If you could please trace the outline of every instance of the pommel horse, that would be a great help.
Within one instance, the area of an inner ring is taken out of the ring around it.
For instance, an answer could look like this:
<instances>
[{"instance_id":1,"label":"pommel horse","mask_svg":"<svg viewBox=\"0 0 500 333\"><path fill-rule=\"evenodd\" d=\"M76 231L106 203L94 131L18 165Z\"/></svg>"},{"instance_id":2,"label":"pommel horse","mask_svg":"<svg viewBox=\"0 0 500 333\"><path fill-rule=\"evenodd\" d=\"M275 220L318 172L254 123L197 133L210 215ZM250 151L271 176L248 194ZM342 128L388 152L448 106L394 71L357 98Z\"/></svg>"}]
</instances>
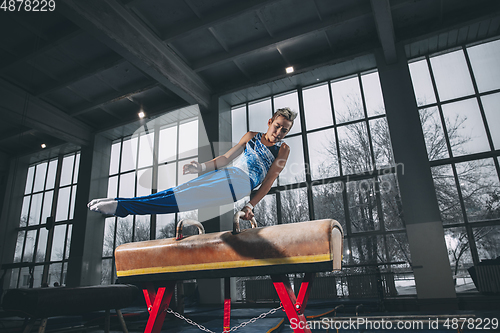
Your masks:
<instances>
[{"instance_id":1,"label":"pommel horse","mask_svg":"<svg viewBox=\"0 0 500 333\"><path fill-rule=\"evenodd\" d=\"M239 212L234 216L233 231L218 232L205 234L201 223L191 220L180 221L174 238L124 244L116 248L115 253L116 270L120 282L141 284L150 316L144 333L160 333L177 280L200 278L226 278L223 331L228 333L230 325L230 310L229 277L240 276L271 275L274 286L279 296L283 308L290 322L297 323L296 333L309 332L304 313L315 272L340 270L343 250L343 230L336 220L323 220L277 225L259 228L253 219L251 229L240 230L239 219L245 213ZM297 298L294 293L287 277L287 273L305 273ZM198 227L200 235L182 237L182 226L192 223Z\"/></svg>"}]
</instances>

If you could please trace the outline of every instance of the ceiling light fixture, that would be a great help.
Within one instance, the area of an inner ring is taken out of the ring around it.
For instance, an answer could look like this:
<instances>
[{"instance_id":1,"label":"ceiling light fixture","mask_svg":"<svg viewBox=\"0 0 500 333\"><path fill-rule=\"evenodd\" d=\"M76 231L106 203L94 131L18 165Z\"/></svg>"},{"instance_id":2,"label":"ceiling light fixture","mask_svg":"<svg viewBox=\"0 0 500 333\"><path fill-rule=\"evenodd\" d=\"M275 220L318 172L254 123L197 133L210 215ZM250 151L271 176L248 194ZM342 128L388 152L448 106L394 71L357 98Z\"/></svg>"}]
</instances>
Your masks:
<instances>
[{"instance_id":1,"label":"ceiling light fixture","mask_svg":"<svg viewBox=\"0 0 500 333\"><path fill-rule=\"evenodd\" d=\"M142 111L141 110L138 114L139 118L142 119L145 117L145 113Z\"/></svg>"},{"instance_id":2,"label":"ceiling light fixture","mask_svg":"<svg viewBox=\"0 0 500 333\"><path fill-rule=\"evenodd\" d=\"M41 148L45 149L47 147L46 144L42 143L41 146Z\"/></svg>"},{"instance_id":3,"label":"ceiling light fixture","mask_svg":"<svg viewBox=\"0 0 500 333\"><path fill-rule=\"evenodd\" d=\"M286 73L289 74L294 72L294 70L293 66L288 67L286 69Z\"/></svg>"}]
</instances>

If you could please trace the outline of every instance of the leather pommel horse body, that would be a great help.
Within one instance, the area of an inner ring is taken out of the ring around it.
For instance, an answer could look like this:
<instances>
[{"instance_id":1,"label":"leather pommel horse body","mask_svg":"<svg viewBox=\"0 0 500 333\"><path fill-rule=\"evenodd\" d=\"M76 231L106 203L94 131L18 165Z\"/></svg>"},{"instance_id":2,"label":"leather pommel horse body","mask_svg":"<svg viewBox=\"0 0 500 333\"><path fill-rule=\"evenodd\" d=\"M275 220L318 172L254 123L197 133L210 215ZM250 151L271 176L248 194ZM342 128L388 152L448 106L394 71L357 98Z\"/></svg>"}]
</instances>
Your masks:
<instances>
[{"instance_id":1,"label":"leather pommel horse body","mask_svg":"<svg viewBox=\"0 0 500 333\"><path fill-rule=\"evenodd\" d=\"M159 333L165 317L165 311L173 294L176 280L200 278L225 278L237 276L271 275L283 307L290 321L294 318L294 322L304 322L300 327L306 327L304 312L311 285L315 272L340 270L343 250L343 233L340 224L333 220L321 220L279 225L257 228L253 219L251 229L239 231L239 216L237 212L232 231L205 234L202 225L198 222L190 220L180 221L176 238L164 239L124 244L115 249L115 258L117 274L120 282L129 283L140 283L144 285L144 295L150 312L150 316L145 333ZM307 273L296 299L285 273ZM200 235L182 237L182 225L187 223L198 225ZM230 295L225 295L225 310L224 331L229 331ZM311 332L306 328L294 332ZM154 286L163 283L157 291Z\"/></svg>"}]
</instances>

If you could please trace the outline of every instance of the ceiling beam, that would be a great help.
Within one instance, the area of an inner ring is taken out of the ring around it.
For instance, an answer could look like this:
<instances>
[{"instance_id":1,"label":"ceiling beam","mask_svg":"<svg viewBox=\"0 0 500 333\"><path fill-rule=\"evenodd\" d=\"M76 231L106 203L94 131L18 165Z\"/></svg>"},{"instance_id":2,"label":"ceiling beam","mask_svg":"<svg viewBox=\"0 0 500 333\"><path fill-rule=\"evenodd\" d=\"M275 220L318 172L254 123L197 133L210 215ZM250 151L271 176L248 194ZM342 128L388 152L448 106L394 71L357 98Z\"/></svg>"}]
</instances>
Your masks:
<instances>
[{"instance_id":1,"label":"ceiling beam","mask_svg":"<svg viewBox=\"0 0 500 333\"><path fill-rule=\"evenodd\" d=\"M33 45L25 44L25 46L15 58L14 60L1 65L0 68L0 73L4 73L8 69L14 66L31 60L35 58L41 54L59 46L66 41L70 40L82 33L82 31L76 27L72 26L62 30L65 31L56 39L52 41L38 41L37 45Z\"/></svg>"},{"instance_id":2,"label":"ceiling beam","mask_svg":"<svg viewBox=\"0 0 500 333\"><path fill-rule=\"evenodd\" d=\"M146 91L156 87L160 84L155 82L150 84L146 86L143 84L132 87L126 92L120 91L111 93L96 100L86 103L75 108L69 111L68 114L72 116L77 116L113 102L127 98Z\"/></svg>"},{"instance_id":3,"label":"ceiling beam","mask_svg":"<svg viewBox=\"0 0 500 333\"><path fill-rule=\"evenodd\" d=\"M237 16L262 8L279 0L254 0L246 1L234 1L229 4L217 10L211 11L213 12L200 19L196 19L190 20L175 26L166 33L162 35L162 40L168 44L176 39L184 37L197 31L211 27L234 18Z\"/></svg>"},{"instance_id":4,"label":"ceiling beam","mask_svg":"<svg viewBox=\"0 0 500 333\"><path fill-rule=\"evenodd\" d=\"M371 0L371 5L373 12L375 23L376 28L378 35L382 48L386 63L389 64L395 63L397 60L397 56L395 42L395 36L393 23L390 4L388 0Z\"/></svg>"},{"instance_id":5,"label":"ceiling beam","mask_svg":"<svg viewBox=\"0 0 500 333\"><path fill-rule=\"evenodd\" d=\"M190 104L200 104L206 107L210 104L211 88L169 48L131 13L115 0L90 0L84 1L68 0L61 3L60 10L64 15L100 40L135 66L155 80L169 89Z\"/></svg>"},{"instance_id":6,"label":"ceiling beam","mask_svg":"<svg viewBox=\"0 0 500 333\"><path fill-rule=\"evenodd\" d=\"M92 136L91 132L91 128L50 104L42 100L9 82L0 78L0 98L3 102L0 108L3 117L8 121L28 127L77 145L84 146L89 144Z\"/></svg>"},{"instance_id":7,"label":"ceiling beam","mask_svg":"<svg viewBox=\"0 0 500 333\"><path fill-rule=\"evenodd\" d=\"M119 65L127 61L114 53L104 59L100 59L94 62L88 64L84 64L83 68L75 70L63 77L57 82L53 84L46 85L37 90L34 94L38 97L44 96L52 92L57 90L71 85L84 79L92 76Z\"/></svg>"},{"instance_id":8,"label":"ceiling beam","mask_svg":"<svg viewBox=\"0 0 500 333\"><path fill-rule=\"evenodd\" d=\"M207 57L193 64L193 69L197 72L213 67L230 60L234 60L252 53L256 53L270 48L274 48L280 43L302 37L311 34L323 31L343 24L347 22L364 18L372 15L372 10L368 4L363 6L357 6L353 9L349 11L336 14L329 17L324 17L322 21L317 21L297 26L274 35L268 38L263 38L251 43L247 43L228 52L221 53Z\"/></svg>"}]
</instances>

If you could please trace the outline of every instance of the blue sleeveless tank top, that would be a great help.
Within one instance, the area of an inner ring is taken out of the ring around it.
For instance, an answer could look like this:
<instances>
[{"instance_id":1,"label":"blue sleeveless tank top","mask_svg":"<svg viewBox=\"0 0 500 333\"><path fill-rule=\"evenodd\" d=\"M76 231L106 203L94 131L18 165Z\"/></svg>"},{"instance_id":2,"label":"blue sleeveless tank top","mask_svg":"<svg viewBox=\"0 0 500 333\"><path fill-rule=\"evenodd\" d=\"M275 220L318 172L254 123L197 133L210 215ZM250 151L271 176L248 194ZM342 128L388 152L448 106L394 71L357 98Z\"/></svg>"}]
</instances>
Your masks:
<instances>
[{"instance_id":1,"label":"blue sleeveless tank top","mask_svg":"<svg viewBox=\"0 0 500 333\"><path fill-rule=\"evenodd\" d=\"M277 156L282 143L281 141L274 145L269 147L265 146L261 141L263 133L258 133L247 143L243 153L233 166L243 170L249 176L252 190L262 183L270 168Z\"/></svg>"}]
</instances>

